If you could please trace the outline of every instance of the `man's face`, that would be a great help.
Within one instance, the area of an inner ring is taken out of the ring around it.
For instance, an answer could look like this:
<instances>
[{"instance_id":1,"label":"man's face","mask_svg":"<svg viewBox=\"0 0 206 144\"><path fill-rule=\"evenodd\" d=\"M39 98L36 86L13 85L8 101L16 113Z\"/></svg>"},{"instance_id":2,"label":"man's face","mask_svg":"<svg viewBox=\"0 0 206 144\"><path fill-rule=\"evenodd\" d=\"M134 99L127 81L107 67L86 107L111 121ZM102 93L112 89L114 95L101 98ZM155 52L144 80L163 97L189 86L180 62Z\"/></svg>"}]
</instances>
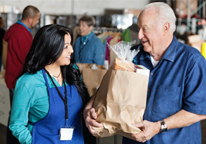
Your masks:
<instances>
[{"instance_id":1,"label":"man's face","mask_svg":"<svg viewBox=\"0 0 206 144\"><path fill-rule=\"evenodd\" d=\"M142 43L142 44L144 47L144 51L145 51L151 54L151 55L156 54L161 47L163 32L164 32L162 28L162 24L160 25L157 19L157 16L155 11L153 10L146 10L148 11L143 11L140 15L138 19L137 25L138 25L139 30L138 34L138 38L141 39Z\"/></svg>"},{"instance_id":2,"label":"man's face","mask_svg":"<svg viewBox=\"0 0 206 144\"><path fill-rule=\"evenodd\" d=\"M32 29L33 28L39 23L40 15L40 13L36 13L38 14L33 18L30 19L32 19L31 22L30 28Z\"/></svg>"}]
</instances>

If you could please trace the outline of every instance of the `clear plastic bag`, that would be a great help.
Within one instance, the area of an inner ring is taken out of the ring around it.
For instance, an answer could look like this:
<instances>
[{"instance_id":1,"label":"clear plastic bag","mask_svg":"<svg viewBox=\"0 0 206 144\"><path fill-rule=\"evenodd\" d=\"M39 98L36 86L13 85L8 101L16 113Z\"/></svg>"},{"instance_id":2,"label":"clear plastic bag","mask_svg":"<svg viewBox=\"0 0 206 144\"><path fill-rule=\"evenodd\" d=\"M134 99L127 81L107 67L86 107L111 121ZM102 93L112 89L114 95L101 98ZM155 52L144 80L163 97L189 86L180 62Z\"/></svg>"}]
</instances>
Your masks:
<instances>
[{"instance_id":1,"label":"clear plastic bag","mask_svg":"<svg viewBox=\"0 0 206 144\"><path fill-rule=\"evenodd\" d=\"M121 41L116 44L112 46L107 43L110 49L112 49L119 59L116 58L113 63L112 66L112 68L117 69L125 70L130 71L134 71L134 73L136 69L133 63L132 62L133 58L138 54L139 50L140 49L134 50L136 49L132 50L131 51L131 47L136 41L129 42Z\"/></svg>"}]
</instances>

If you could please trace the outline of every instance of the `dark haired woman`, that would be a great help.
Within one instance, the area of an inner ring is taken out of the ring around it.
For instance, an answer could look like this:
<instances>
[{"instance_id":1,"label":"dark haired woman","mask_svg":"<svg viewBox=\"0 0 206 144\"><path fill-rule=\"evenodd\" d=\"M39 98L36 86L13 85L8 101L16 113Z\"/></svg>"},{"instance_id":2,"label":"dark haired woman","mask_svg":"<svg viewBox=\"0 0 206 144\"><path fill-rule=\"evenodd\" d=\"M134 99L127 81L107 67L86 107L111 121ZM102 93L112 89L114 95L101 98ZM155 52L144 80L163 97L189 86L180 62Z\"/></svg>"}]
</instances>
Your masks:
<instances>
[{"instance_id":1,"label":"dark haired woman","mask_svg":"<svg viewBox=\"0 0 206 144\"><path fill-rule=\"evenodd\" d=\"M100 65L104 65L105 55L105 47L101 41L92 31L93 27L95 24L95 19L91 16L83 15L79 20L79 24L80 34L81 36L77 38L74 44L74 50L75 62L78 63L87 63Z\"/></svg>"},{"instance_id":2,"label":"dark haired woman","mask_svg":"<svg viewBox=\"0 0 206 144\"><path fill-rule=\"evenodd\" d=\"M22 74L18 79L15 87L13 103L12 106L10 123L9 127L16 138L23 144L64 144L68 143L77 144L83 144L84 142L80 118L80 114L83 110L84 106L89 99L89 95L85 86L81 78L80 73L76 65L71 60L71 55L73 52L71 36L70 30L68 28L58 25L47 25L39 29L34 39L30 50L26 58Z\"/></svg>"}]
</instances>

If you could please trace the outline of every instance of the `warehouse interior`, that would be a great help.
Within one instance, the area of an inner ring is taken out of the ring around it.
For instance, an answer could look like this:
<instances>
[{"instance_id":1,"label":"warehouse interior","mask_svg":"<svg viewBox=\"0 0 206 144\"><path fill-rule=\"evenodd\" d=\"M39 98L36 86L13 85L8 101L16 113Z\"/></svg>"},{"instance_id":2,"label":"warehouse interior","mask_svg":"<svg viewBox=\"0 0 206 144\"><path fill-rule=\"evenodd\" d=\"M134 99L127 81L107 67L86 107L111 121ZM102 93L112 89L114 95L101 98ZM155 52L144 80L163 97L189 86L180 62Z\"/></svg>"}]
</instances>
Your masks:
<instances>
[{"instance_id":1,"label":"warehouse interior","mask_svg":"<svg viewBox=\"0 0 206 144\"><path fill-rule=\"evenodd\" d=\"M137 37L138 33L137 31L138 29L136 25L139 15L142 9L148 4L152 2L164 2L171 6L171 7L175 13L177 19L176 24L176 30L174 34L179 41L186 44L191 46L199 50L206 59L206 51L203 51L203 44L206 43L206 0L123 0L119 1L115 0L11 0L0 0L0 15L4 20L5 23L3 28L6 30L12 25L21 19L22 11L26 5L33 5L37 7L40 11L40 22L35 27L32 31L32 36L35 36L36 33L42 26L50 24L57 24L62 25L68 27L74 31L79 24L79 20L82 15L90 15L94 17L96 22L93 31L97 36L104 33L118 33L122 34L128 29L133 30L135 37L131 36L130 41L136 40L136 43L140 43L140 41ZM3 48L2 57L3 61L2 68L0 74L0 144L6 144L6 127L8 122L8 118L10 109L9 96L9 91L5 83L4 79L6 59L6 52ZM112 136L103 138L96 138L96 144L122 144L122 137L123 136L119 135ZM201 121L202 140L202 144L206 144L206 120Z\"/></svg>"}]
</instances>

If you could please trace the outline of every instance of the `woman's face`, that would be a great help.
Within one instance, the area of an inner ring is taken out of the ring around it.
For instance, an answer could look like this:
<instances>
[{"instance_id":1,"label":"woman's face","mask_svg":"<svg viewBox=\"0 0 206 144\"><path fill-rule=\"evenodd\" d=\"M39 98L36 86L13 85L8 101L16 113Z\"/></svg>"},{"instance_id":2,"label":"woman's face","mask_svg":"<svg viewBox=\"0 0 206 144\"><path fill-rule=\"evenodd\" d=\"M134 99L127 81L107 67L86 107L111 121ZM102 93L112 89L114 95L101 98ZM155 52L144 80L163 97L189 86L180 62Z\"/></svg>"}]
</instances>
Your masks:
<instances>
[{"instance_id":1,"label":"woman's face","mask_svg":"<svg viewBox=\"0 0 206 144\"><path fill-rule=\"evenodd\" d=\"M88 26L86 22L84 21L80 21L79 24L80 34L81 36L85 36L91 33L91 32L93 28L93 26Z\"/></svg>"},{"instance_id":2,"label":"woman's face","mask_svg":"<svg viewBox=\"0 0 206 144\"><path fill-rule=\"evenodd\" d=\"M70 63L71 55L73 52L73 48L71 44L71 37L69 33L65 35L64 40L64 47L61 55L57 60L55 63L60 66L67 65L71 64Z\"/></svg>"}]
</instances>

